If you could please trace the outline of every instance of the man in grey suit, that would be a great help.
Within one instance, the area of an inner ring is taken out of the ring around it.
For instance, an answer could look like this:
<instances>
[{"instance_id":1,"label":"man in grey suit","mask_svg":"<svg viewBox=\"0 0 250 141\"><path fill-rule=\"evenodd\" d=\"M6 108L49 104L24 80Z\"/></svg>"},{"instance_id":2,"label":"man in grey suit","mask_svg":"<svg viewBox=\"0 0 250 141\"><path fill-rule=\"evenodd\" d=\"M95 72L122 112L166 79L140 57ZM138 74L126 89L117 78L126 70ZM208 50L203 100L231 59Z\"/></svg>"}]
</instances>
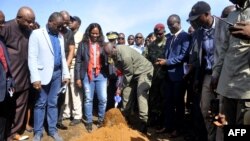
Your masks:
<instances>
[{"instance_id":1,"label":"man in grey suit","mask_svg":"<svg viewBox=\"0 0 250 141\"><path fill-rule=\"evenodd\" d=\"M58 135L56 126L58 114L57 103L58 97L58 93L60 89L62 81L63 79L63 84L67 85L70 77L65 56L64 47L64 38L59 32L63 25L63 18L61 14L57 12L55 12L50 15L46 28L37 29L33 31L30 37L29 42L28 62L29 68L31 75L31 82L34 88L40 92L37 96L34 109L34 141L40 141L42 136L43 130L43 124L45 116L45 107L47 110L47 115L48 129L49 135L53 137L55 141L62 141L62 138Z\"/></svg>"},{"instance_id":2,"label":"man in grey suit","mask_svg":"<svg viewBox=\"0 0 250 141\"><path fill-rule=\"evenodd\" d=\"M119 45L115 47L112 43L106 43L104 47L104 50L106 54L114 60L115 67L121 71L122 71L124 77L123 80L122 84L117 88L116 94L119 95L121 94L121 90L122 92L123 101L122 99L123 109L122 108L124 114L127 119L130 115L130 111L133 107L135 100L137 97L139 112L140 124L139 131L146 133L147 131L148 109L148 92L151 86L151 83L154 69L152 64L145 57L140 54L135 50L127 46L123 45ZM136 94L133 94L133 89L137 89Z\"/></svg>"}]
</instances>

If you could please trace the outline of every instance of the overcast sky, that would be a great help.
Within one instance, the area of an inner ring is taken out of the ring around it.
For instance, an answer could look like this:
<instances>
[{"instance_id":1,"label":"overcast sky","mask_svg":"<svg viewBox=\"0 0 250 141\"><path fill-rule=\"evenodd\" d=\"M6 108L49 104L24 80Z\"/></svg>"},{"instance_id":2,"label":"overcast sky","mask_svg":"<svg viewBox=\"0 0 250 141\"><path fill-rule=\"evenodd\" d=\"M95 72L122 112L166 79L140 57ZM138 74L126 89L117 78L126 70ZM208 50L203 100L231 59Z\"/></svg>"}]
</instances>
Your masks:
<instances>
[{"instance_id":1,"label":"overcast sky","mask_svg":"<svg viewBox=\"0 0 250 141\"><path fill-rule=\"evenodd\" d=\"M180 16L182 21L182 27L186 32L190 24L186 22L186 20L191 9L191 7L199 0L1 0L0 8L5 14L7 20L15 18L18 9L22 6L27 6L31 7L34 11L36 16L36 21L43 27L46 25L48 18L51 13L56 11L67 10L71 15L80 17L82 21L81 31L85 31L86 27L92 22L96 22L100 24L104 32L113 31L121 32L125 33L126 37L130 34L135 34L141 32L145 37L149 33L153 31L153 27L158 23L162 23L166 26L166 21L169 15L176 14ZM228 0L203 0L210 4L212 10L212 14L220 16L223 8L231 4Z\"/></svg>"}]
</instances>

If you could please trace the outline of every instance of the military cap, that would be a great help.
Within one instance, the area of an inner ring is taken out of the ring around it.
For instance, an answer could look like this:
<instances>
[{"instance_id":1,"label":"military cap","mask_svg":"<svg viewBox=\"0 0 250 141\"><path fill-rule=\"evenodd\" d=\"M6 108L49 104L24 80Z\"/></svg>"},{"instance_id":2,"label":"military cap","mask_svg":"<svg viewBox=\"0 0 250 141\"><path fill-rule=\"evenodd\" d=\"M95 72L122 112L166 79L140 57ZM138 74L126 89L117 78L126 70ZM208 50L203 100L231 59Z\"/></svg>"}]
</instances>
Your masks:
<instances>
[{"instance_id":1,"label":"military cap","mask_svg":"<svg viewBox=\"0 0 250 141\"><path fill-rule=\"evenodd\" d=\"M118 37L118 33L113 31L109 31L111 32L106 33L107 38L110 39L117 39Z\"/></svg>"},{"instance_id":2,"label":"military cap","mask_svg":"<svg viewBox=\"0 0 250 141\"><path fill-rule=\"evenodd\" d=\"M154 30L163 30L161 29L165 30L165 28L164 24L160 23L159 23L155 25Z\"/></svg>"}]
</instances>

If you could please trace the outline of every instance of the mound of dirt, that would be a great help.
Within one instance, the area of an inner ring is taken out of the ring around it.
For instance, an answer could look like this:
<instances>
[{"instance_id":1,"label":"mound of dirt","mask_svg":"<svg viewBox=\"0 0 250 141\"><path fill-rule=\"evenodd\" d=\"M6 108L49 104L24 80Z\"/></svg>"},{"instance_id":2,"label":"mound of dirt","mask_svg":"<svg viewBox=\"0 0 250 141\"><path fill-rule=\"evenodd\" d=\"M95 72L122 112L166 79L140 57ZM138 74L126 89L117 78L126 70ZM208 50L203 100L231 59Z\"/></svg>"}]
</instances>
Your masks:
<instances>
[{"instance_id":1,"label":"mound of dirt","mask_svg":"<svg viewBox=\"0 0 250 141\"><path fill-rule=\"evenodd\" d=\"M146 136L139 132L128 127L126 122L119 109L115 108L108 110L105 116L104 122L104 126L96 130L89 134L83 134L82 136L75 140L73 141L85 141L83 140L90 141L149 141L149 140Z\"/></svg>"},{"instance_id":2,"label":"mound of dirt","mask_svg":"<svg viewBox=\"0 0 250 141\"><path fill-rule=\"evenodd\" d=\"M86 134L80 139L75 141L85 141L83 140L90 141L149 141L148 139L139 132L135 130L133 130L129 128L125 125L121 123L122 124L111 126L113 127L103 127L98 129L90 134Z\"/></svg>"},{"instance_id":3,"label":"mound of dirt","mask_svg":"<svg viewBox=\"0 0 250 141\"><path fill-rule=\"evenodd\" d=\"M127 123L125 119L122 114L118 108L113 108L109 110L108 110L105 115L104 122L104 127L110 127L116 125L120 125L118 124L122 123L127 126Z\"/></svg>"}]
</instances>

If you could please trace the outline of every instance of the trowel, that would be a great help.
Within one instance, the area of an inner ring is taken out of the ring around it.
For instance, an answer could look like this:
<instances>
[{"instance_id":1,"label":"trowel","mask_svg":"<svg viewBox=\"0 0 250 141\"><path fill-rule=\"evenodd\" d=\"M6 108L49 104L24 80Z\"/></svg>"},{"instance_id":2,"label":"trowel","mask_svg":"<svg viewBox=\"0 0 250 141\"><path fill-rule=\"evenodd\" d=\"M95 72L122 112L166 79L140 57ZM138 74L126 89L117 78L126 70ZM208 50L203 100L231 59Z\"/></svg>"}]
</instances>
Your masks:
<instances>
[{"instance_id":1,"label":"trowel","mask_svg":"<svg viewBox=\"0 0 250 141\"><path fill-rule=\"evenodd\" d=\"M116 95L117 96L114 96L115 103L115 107L116 109L118 105L121 100L121 96L120 95Z\"/></svg>"}]
</instances>

